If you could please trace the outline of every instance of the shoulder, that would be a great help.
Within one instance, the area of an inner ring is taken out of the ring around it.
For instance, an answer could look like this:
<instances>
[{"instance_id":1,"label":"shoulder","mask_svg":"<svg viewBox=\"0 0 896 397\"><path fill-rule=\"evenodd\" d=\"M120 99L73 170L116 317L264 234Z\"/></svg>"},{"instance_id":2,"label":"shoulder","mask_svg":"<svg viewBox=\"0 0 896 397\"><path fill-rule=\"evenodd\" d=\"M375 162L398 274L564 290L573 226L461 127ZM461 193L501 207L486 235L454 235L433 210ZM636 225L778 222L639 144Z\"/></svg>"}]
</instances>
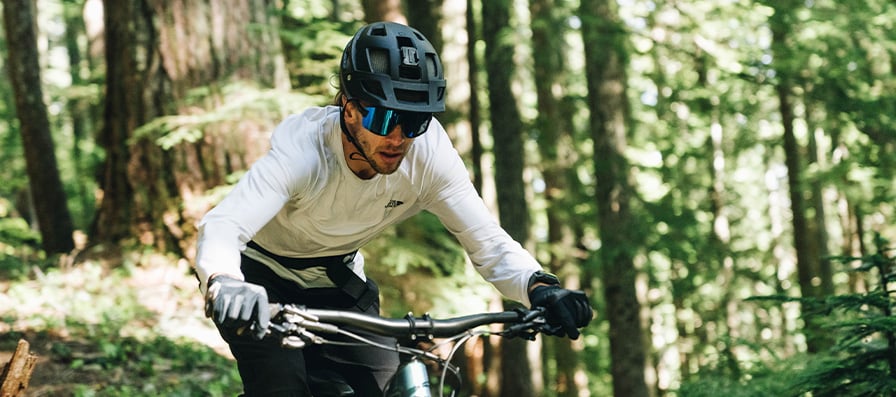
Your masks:
<instances>
[{"instance_id":1,"label":"shoulder","mask_svg":"<svg viewBox=\"0 0 896 397\"><path fill-rule=\"evenodd\" d=\"M457 152L454 147L445 129L437 119L433 118L426 133L417 138L412 147L413 155L421 156L425 158L429 158L441 156L456 156Z\"/></svg>"},{"instance_id":2,"label":"shoulder","mask_svg":"<svg viewBox=\"0 0 896 397\"><path fill-rule=\"evenodd\" d=\"M327 133L338 120L338 112L332 107L311 107L299 113L290 115L283 120L275 129L272 136L272 147L281 144L292 144L311 141L319 141L324 139Z\"/></svg>"},{"instance_id":3,"label":"shoulder","mask_svg":"<svg viewBox=\"0 0 896 397\"><path fill-rule=\"evenodd\" d=\"M274 134L272 139L284 138L288 137L293 138L309 138L319 136L321 131L326 129L326 126L336 121L333 116L339 114L329 107L313 107L304 110L300 113L291 114L281 121L274 130Z\"/></svg>"},{"instance_id":4,"label":"shoulder","mask_svg":"<svg viewBox=\"0 0 896 397\"><path fill-rule=\"evenodd\" d=\"M424 200L431 200L442 195L437 192L466 188L469 183L470 177L465 165L444 128L437 120L433 119L428 131L415 141L409 154L413 168L411 175L414 182L423 188Z\"/></svg>"},{"instance_id":5,"label":"shoulder","mask_svg":"<svg viewBox=\"0 0 896 397\"><path fill-rule=\"evenodd\" d=\"M332 136L338 128L338 111L334 111L331 107L313 107L287 117L275 128L271 138L270 152L263 160L273 172L282 176L285 184L294 192L310 188L309 183L325 180L327 175L334 166L334 150L331 146Z\"/></svg>"}]
</instances>

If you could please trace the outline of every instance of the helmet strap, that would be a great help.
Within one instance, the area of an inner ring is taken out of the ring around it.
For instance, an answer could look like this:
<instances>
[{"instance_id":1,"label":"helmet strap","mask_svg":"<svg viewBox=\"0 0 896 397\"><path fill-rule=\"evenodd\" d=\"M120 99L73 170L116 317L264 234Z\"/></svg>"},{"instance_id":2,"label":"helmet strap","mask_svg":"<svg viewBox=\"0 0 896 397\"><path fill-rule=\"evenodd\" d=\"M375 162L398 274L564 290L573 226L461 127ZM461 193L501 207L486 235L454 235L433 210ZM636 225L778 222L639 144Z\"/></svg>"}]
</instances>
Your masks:
<instances>
[{"instance_id":1,"label":"helmet strap","mask_svg":"<svg viewBox=\"0 0 896 397\"><path fill-rule=\"evenodd\" d=\"M359 160L371 163L369 158L359 144L355 138L351 134L348 129L344 118L344 114L346 107L343 105L340 110L340 126L343 133L347 139L357 150L349 155L349 160ZM355 157L356 154L362 157L359 159Z\"/></svg>"}]
</instances>

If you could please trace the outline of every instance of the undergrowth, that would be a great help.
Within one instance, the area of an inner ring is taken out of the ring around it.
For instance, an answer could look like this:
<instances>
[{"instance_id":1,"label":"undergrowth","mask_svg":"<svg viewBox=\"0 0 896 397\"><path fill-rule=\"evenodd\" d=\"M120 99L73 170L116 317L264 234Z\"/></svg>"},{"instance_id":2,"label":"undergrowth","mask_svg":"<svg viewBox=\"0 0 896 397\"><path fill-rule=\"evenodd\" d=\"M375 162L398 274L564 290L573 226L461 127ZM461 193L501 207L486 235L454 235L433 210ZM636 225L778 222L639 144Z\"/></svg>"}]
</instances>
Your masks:
<instances>
[{"instance_id":1,"label":"undergrowth","mask_svg":"<svg viewBox=\"0 0 896 397\"><path fill-rule=\"evenodd\" d=\"M202 317L201 304L195 281L186 264L156 256L134 257L114 266L96 261L89 261L66 268L20 264L30 270L15 269L0 276L0 290L0 352L11 353L19 339L25 339L39 358L25 396L234 396L242 390L235 363L220 346L214 346L219 337L210 323Z\"/></svg>"},{"instance_id":2,"label":"undergrowth","mask_svg":"<svg viewBox=\"0 0 896 397\"><path fill-rule=\"evenodd\" d=\"M795 302L807 303L815 310L803 313L803 318L818 320L829 337L833 338L832 347L815 354L805 353L789 358L757 363L732 362L712 368L701 369L699 374L685 381L678 392L680 396L695 397L724 395L734 397L787 396L835 397L896 396L896 304L893 286L896 282L896 248L877 234L874 240L876 252L860 257L834 257L834 261L847 265L847 269L865 278L868 283L868 291L850 292L818 298L805 298L782 296L755 297L750 299L780 303ZM731 372L732 368L752 367L753 370Z\"/></svg>"}]
</instances>

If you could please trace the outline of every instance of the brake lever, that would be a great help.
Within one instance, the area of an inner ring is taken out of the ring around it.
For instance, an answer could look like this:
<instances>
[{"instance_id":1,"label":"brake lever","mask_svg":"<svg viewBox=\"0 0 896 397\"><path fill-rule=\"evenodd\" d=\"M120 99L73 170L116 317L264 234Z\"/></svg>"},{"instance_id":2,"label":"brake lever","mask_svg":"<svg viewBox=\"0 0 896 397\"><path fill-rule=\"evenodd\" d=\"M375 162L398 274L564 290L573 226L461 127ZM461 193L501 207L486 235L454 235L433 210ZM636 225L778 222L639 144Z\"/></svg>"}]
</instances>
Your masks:
<instances>
[{"instance_id":1,"label":"brake lever","mask_svg":"<svg viewBox=\"0 0 896 397\"><path fill-rule=\"evenodd\" d=\"M520 324L516 324L506 328L498 334L504 337L511 339L518 337L533 341L538 332L533 330L532 329L532 323L524 323Z\"/></svg>"},{"instance_id":2,"label":"brake lever","mask_svg":"<svg viewBox=\"0 0 896 397\"><path fill-rule=\"evenodd\" d=\"M551 332L551 327L547 325L546 321L543 316L546 309L539 307L529 310L518 309L521 318L519 323L511 325L498 334L509 339L517 337L523 338L534 342L536 335L540 332Z\"/></svg>"},{"instance_id":3,"label":"brake lever","mask_svg":"<svg viewBox=\"0 0 896 397\"><path fill-rule=\"evenodd\" d=\"M310 344L326 344L326 339L319 336L314 332L336 334L340 332L339 326L320 322L318 317L309 313L301 306L286 305L271 303L271 320L266 335L275 335L280 338L281 345L287 348L300 349Z\"/></svg>"},{"instance_id":4,"label":"brake lever","mask_svg":"<svg viewBox=\"0 0 896 397\"><path fill-rule=\"evenodd\" d=\"M529 310L521 309L517 309L517 311L521 316L521 322L530 322L544 316L546 312L546 308L539 306Z\"/></svg>"}]
</instances>

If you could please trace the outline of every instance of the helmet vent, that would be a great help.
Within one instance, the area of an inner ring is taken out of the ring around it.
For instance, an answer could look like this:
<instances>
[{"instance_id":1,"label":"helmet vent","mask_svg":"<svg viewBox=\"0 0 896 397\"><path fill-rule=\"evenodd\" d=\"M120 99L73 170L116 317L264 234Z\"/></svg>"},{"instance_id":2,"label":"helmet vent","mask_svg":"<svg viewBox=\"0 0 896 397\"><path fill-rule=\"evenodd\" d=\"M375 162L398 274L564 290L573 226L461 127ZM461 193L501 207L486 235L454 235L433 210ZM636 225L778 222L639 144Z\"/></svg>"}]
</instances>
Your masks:
<instances>
[{"instance_id":1,"label":"helmet vent","mask_svg":"<svg viewBox=\"0 0 896 397\"><path fill-rule=\"evenodd\" d=\"M399 69L399 77L407 79L420 80L422 76L422 73L419 67L415 66L408 66L402 65Z\"/></svg>"},{"instance_id":2,"label":"helmet vent","mask_svg":"<svg viewBox=\"0 0 896 397\"><path fill-rule=\"evenodd\" d=\"M375 73L389 73L389 52L385 49L371 49L369 53L369 59L371 71Z\"/></svg>"},{"instance_id":3,"label":"helmet vent","mask_svg":"<svg viewBox=\"0 0 896 397\"><path fill-rule=\"evenodd\" d=\"M397 37L396 38L397 42L397 46L398 48L405 47L414 47L414 43L410 37L399 36Z\"/></svg>"},{"instance_id":4,"label":"helmet vent","mask_svg":"<svg viewBox=\"0 0 896 397\"><path fill-rule=\"evenodd\" d=\"M428 78L436 78L440 75L440 71L438 69L438 64L434 55L432 54L426 54L426 62L428 74Z\"/></svg>"},{"instance_id":5,"label":"helmet vent","mask_svg":"<svg viewBox=\"0 0 896 397\"><path fill-rule=\"evenodd\" d=\"M363 81L362 83L364 90L373 95L381 98L385 99L385 94L381 84L376 81Z\"/></svg>"},{"instance_id":6,"label":"helmet vent","mask_svg":"<svg viewBox=\"0 0 896 397\"><path fill-rule=\"evenodd\" d=\"M372 27L372 28L369 33L370 35L379 36L387 36L387 32L385 24L379 24L376 26Z\"/></svg>"},{"instance_id":7,"label":"helmet vent","mask_svg":"<svg viewBox=\"0 0 896 397\"><path fill-rule=\"evenodd\" d=\"M397 100L402 102L419 103L427 103L427 92L423 91L416 91L400 89L395 89L394 91Z\"/></svg>"}]
</instances>

